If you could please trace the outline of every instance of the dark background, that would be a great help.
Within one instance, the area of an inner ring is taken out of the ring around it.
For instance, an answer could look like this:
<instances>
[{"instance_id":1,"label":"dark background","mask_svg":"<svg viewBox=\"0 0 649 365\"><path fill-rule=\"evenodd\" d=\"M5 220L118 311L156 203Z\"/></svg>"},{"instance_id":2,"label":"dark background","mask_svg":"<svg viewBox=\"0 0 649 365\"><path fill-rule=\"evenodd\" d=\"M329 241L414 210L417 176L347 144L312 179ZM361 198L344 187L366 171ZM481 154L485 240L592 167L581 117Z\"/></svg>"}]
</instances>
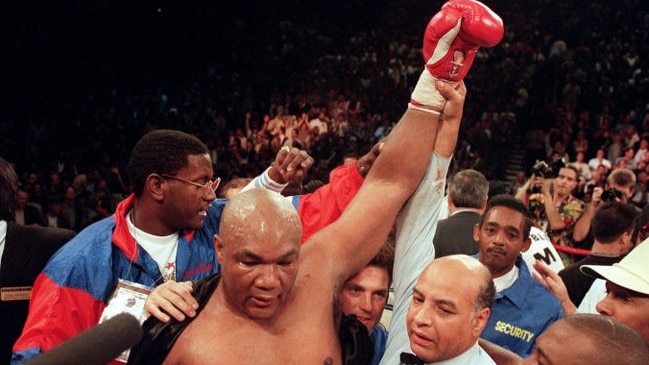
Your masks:
<instances>
[{"instance_id":1,"label":"dark background","mask_svg":"<svg viewBox=\"0 0 649 365\"><path fill-rule=\"evenodd\" d=\"M4 1L0 15L0 42L2 46L0 124L0 156L34 165L33 159L53 154L62 148L89 150L94 158L106 145L125 156L144 130L142 114L156 108L162 96L170 98L166 106L183 108L184 116L197 121L208 107L224 117L230 128L240 127L246 110L267 110L275 94L291 95L314 87L325 70L318 70L327 54L378 53L378 69L352 71L356 74L326 75L327 81L348 97L359 74L372 79L384 78L382 65L401 55L390 54L389 43L396 40L417 49L426 23L444 2L440 1L402 0L260 1L224 1L210 0L22 1ZM515 99L518 87L525 86L531 97L524 110L517 111L522 128L546 128L555 123L556 110L562 103L561 89L580 67L589 75L581 83L583 91L575 111L589 110L594 118L606 104L614 117L636 109L638 127L646 110L648 90L649 19L647 2L638 0L611 1L495 0L483 1L504 18L507 33L503 42L490 51L491 59L475 62L468 81L470 94L465 111L468 129L491 104L499 110ZM386 113L394 120L402 111L410 90L389 90L387 96L369 106L377 113ZM548 57L552 43L563 39L576 57L540 63L532 59L535 51ZM622 59L631 50L640 56L640 63L630 68ZM367 41L359 51L349 38L360 33ZM626 82L635 68L642 70L633 86ZM44 143L37 151L26 157L26 145ZM605 72L595 71L595 61L609 62ZM184 129L180 121L163 121L168 125ZM175 117L151 112L149 119ZM40 130L40 140L30 137ZM601 92L612 85L613 93Z\"/></svg>"},{"instance_id":2,"label":"dark background","mask_svg":"<svg viewBox=\"0 0 649 365\"><path fill-rule=\"evenodd\" d=\"M256 87L263 89L280 84L286 77L274 54L280 44L282 22L292 22L296 32L318 32L331 38L329 45L314 43L295 53L294 64L308 65L308 60L322 55L331 47L366 24L377 21L390 5L387 1L279 1L153 1L149 0L125 1L11 1L3 7L3 35L4 53L2 69L10 107L56 108L56 104L67 98L72 100L113 88L121 89L169 87L201 77L207 64L220 64L219 72L242 72L245 83L253 80Z\"/></svg>"}]
</instances>

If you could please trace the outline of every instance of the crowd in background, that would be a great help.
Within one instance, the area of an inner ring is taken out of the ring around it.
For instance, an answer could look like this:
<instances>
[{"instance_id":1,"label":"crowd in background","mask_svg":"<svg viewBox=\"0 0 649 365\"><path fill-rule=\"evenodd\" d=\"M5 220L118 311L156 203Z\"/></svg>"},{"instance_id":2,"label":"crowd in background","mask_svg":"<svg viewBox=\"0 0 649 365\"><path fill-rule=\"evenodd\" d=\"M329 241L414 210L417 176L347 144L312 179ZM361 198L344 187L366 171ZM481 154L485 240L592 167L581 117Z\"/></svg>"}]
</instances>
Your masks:
<instances>
[{"instance_id":1,"label":"crowd in background","mask_svg":"<svg viewBox=\"0 0 649 365\"><path fill-rule=\"evenodd\" d=\"M162 38L181 32L181 40L166 40L169 47L179 47L173 60L164 39L144 51L171 57L157 60L127 73L114 64L61 48L44 72L56 73L56 62L94 74L100 82L82 86L65 75L42 81L32 72L24 78L25 89L16 88L0 123L0 154L16 165L27 201L39 210L40 224L80 229L96 220L111 214L116 202L128 194L127 154L143 132L157 128L173 128L196 134L211 148L216 174L224 180L254 176L267 167L283 144L306 149L317 161L306 180L327 181L328 173L348 154L361 155L390 131L422 69L420 30L438 6L415 0L378 2L371 10L363 1L337 2L322 6L338 15L325 15L317 5L292 4L291 9L260 3L255 18L236 8L232 17L221 14L213 21L195 25L205 32L221 31L226 43L209 44L210 38L174 29L160 30ZM480 171L491 181L509 181L507 165L517 144L525 155L520 167L522 175L529 175L535 161L563 158L572 163L580 151L586 163L602 148L613 165L633 168L639 179L634 202L642 207L647 201L649 157L641 140L649 140L649 12L640 0L580 3L543 0L528 2L507 1L485 2L501 15L506 25L505 39L495 48L479 51L466 82L469 91L460 138L450 173L467 167ZM585 174L575 195L585 199L587 182L594 177ZM160 18L154 22L170 21L174 9L159 8ZM218 6L203 5L189 15L208 9L218 13ZM626 147L633 149L633 164L623 156ZM157 39L151 30L138 37ZM128 55L110 55L125 60Z\"/></svg>"}]
</instances>

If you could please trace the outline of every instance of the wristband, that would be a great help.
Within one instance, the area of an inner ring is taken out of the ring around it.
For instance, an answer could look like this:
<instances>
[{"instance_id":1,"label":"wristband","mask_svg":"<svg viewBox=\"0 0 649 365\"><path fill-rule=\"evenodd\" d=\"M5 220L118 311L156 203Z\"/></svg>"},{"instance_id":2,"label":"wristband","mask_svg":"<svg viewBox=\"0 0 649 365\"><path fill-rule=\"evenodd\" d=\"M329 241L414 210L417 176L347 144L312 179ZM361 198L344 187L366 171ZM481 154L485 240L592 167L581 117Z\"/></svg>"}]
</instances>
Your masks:
<instances>
[{"instance_id":1,"label":"wristband","mask_svg":"<svg viewBox=\"0 0 649 365\"><path fill-rule=\"evenodd\" d=\"M409 103L408 104L408 109L413 109L429 113L435 115L439 116L440 114L440 112L436 110L432 109L422 106L416 105L411 102Z\"/></svg>"}]
</instances>

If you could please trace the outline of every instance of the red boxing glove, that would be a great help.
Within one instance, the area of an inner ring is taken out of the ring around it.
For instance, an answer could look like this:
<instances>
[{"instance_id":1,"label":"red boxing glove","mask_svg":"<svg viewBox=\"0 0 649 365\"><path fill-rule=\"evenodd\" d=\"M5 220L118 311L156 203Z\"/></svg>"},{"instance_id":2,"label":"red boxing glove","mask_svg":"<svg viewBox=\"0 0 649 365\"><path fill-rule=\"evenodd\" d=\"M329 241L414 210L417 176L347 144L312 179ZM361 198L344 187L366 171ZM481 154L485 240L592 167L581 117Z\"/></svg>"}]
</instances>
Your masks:
<instances>
[{"instance_id":1,"label":"red boxing glove","mask_svg":"<svg viewBox=\"0 0 649 365\"><path fill-rule=\"evenodd\" d=\"M503 38L504 28L501 18L490 9L480 2L472 0L451 0L444 4L439 12L429 22L424 35L423 48L423 54L427 69L434 77L454 82L459 82L465 77L469 70L479 47L493 47Z\"/></svg>"},{"instance_id":2,"label":"red boxing glove","mask_svg":"<svg viewBox=\"0 0 649 365\"><path fill-rule=\"evenodd\" d=\"M426 109L430 108L434 111L441 111L445 101L434 88L434 82L439 79L454 83L461 81L468 73L479 47L493 47L502 39L504 32L504 26L501 18L485 5L475 0L450 0L443 5L439 12L432 17L428 24L424 34L423 47L423 55L426 67L417 86L412 94L411 107L422 108Z\"/></svg>"}]
</instances>

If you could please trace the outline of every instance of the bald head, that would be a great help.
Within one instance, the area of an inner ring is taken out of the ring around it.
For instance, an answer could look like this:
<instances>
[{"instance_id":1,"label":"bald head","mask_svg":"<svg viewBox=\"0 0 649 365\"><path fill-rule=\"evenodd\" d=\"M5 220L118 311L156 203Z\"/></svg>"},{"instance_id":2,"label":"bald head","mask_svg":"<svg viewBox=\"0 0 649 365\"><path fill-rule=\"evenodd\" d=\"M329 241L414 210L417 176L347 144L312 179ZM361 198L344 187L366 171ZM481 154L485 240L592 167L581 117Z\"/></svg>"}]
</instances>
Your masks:
<instances>
[{"instance_id":1,"label":"bald head","mask_svg":"<svg viewBox=\"0 0 649 365\"><path fill-rule=\"evenodd\" d=\"M475 344L487 323L495 295L495 289L489 270L476 259L466 255L451 255L434 260L423 271L413 290L413 297L409 306L406 320L411 349L419 357L427 362L436 362L454 358L462 354Z\"/></svg>"},{"instance_id":2,"label":"bald head","mask_svg":"<svg viewBox=\"0 0 649 365\"><path fill-rule=\"evenodd\" d=\"M649 351L645 342L639 333L626 324L609 317L596 314L587 314L576 314L565 318L566 324L578 331L590 341L593 349L598 349L598 351L592 351L588 356L584 355L588 365L603 364L649 364Z\"/></svg>"},{"instance_id":3,"label":"bald head","mask_svg":"<svg viewBox=\"0 0 649 365\"><path fill-rule=\"evenodd\" d=\"M450 255L435 259L435 260L428 264L422 273L422 276L427 275L427 272L434 270L449 270L463 273L471 276L473 283L486 283L492 280L491 274L490 273L486 266L481 263L476 259L470 256L462 254L456 254L454 255Z\"/></svg>"},{"instance_id":4,"label":"bald head","mask_svg":"<svg viewBox=\"0 0 649 365\"><path fill-rule=\"evenodd\" d=\"M556 364L589 365L619 364L630 365L649 365L649 350L642 337L630 327L612 318L596 314L584 314L574 314L556 322L537 338L535 353L523 361L522 365L539 363ZM570 358L570 362L565 361Z\"/></svg>"},{"instance_id":5,"label":"bald head","mask_svg":"<svg viewBox=\"0 0 649 365\"><path fill-rule=\"evenodd\" d=\"M289 200L277 193L263 189L252 189L236 195L225 207L220 226L220 235L224 240L249 235L254 232L256 234L280 233L301 237L301 223L296 210Z\"/></svg>"},{"instance_id":6,"label":"bald head","mask_svg":"<svg viewBox=\"0 0 649 365\"><path fill-rule=\"evenodd\" d=\"M300 244L302 234L300 221L293 205L284 197L277 193L259 189L253 189L236 195L226 206L222 216L219 236L215 238L215 243L218 261L221 265L221 282L217 289L217 295L222 296L232 309L252 319L265 321L275 317L280 313L287 299L290 295L298 273Z\"/></svg>"},{"instance_id":7,"label":"bald head","mask_svg":"<svg viewBox=\"0 0 649 365\"><path fill-rule=\"evenodd\" d=\"M435 273L444 272L454 273L459 278L471 278L471 280L465 280L467 287L474 287L478 294L475 301L475 305L476 309L492 306L494 300L495 292L491 274L487 267L471 256L461 254L451 255L436 259L427 266L422 273L420 280L435 280Z\"/></svg>"}]
</instances>

